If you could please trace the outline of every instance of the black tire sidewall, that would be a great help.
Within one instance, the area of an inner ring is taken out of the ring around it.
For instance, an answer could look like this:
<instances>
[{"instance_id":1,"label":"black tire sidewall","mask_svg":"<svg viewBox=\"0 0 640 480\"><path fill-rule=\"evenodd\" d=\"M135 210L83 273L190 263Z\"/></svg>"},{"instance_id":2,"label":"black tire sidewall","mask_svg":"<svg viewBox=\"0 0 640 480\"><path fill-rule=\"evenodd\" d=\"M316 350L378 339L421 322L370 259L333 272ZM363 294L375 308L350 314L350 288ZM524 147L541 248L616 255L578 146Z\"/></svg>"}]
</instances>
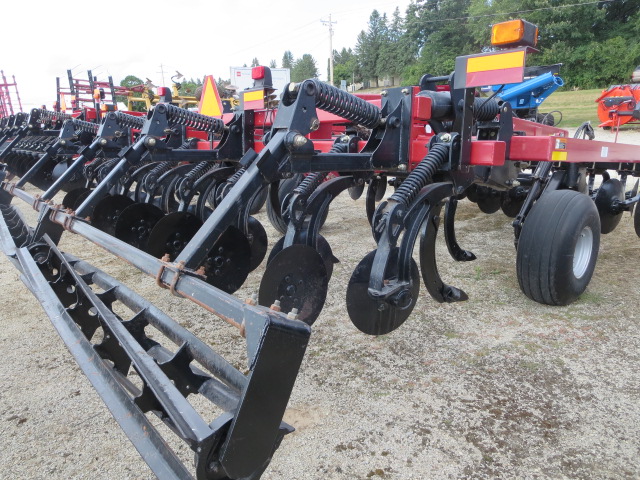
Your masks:
<instances>
[{"instance_id":1,"label":"black tire sidewall","mask_svg":"<svg viewBox=\"0 0 640 480\"><path fill-rule=\"evenodd\" d=\"M592 200L586 195L570 190L560 190L546 193L536 204L526 219L520 236L517 257L518 279L522 290L530 298L537 302L552 305L566 305L574 301L583 293L590 281L596 265L600 241L600 221L598 212ZM585 227L590 227L593 237L591 256L584 274L578 279L573 270L573 259L578 240Z\"/></svg>"}]
</instances>

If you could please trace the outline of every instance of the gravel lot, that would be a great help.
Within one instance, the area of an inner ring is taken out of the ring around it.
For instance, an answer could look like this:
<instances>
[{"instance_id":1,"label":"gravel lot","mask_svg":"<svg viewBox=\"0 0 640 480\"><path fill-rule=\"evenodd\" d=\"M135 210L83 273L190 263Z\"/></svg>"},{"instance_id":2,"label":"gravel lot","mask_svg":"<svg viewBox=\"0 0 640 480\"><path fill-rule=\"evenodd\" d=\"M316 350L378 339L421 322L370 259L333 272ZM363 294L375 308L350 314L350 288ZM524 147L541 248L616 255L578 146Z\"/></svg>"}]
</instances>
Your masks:
<instances>
[{"instance_id":1,"label":"gravel lot","mask_svg":"<svg viewBox=\"0 0 640 480\"><path fill-rule=\"evenodd\" d=\"M335 267L325 308L317 322L285 419L298 429L284 440L263 478L269 479L578 478L585 479L640 478L640 347L637 273L640 245L628 213L614 232L601 238L601 250L594 278L581 300L567 307L549 307L533 303L520 292L515 273L515 253L510 219L501 214L485 215L465 199L459 206L458 238L461 245L477 254L477 261L458 265L449 258L442 240L439 245L442 279L468 292L469 302L438 305L424 291L413 314L402 327L388 336L373 338L358 332L346 316L345 288L356 265L374 246L364 212L364 201L353 202L346 194L335 202L323 232L340 261ZM56 334L37 301L22 284L14 267L2 256L0 270L3 291L0 300L0 445L0 471L3 478L95 479L154 478L117 425ZM234 363L243 364L243 343L234 330L208 313L157 288L153 281L71 234L64 234L62 248L95 263L153 301ZM257 290L264 265L254 272L237 296L244 298ZM624 129L619 141L640 144L640 132ZM258 217L268 231L271 244L278 238L262 212ZM189 462L193 455L183 444L170 443ZM597 139L609 139L611 135L598 130Z\"/></svg>"}]
</instances>

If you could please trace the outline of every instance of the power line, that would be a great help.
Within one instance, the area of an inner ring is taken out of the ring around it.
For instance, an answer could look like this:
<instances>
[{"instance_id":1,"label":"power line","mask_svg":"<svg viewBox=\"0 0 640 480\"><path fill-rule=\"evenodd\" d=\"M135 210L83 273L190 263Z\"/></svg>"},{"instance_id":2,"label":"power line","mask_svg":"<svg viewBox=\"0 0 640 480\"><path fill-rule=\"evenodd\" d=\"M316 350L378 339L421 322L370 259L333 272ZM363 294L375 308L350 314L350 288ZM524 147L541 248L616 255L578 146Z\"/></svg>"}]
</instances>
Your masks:
<instances>
[{"instance_id":1,"label":"power line","mask_svg":"<svg viewBox=\"0 0 640 480\"><path fill-rule=\"evenodd\" d=\"M616 0L596 0L598 1L593 1L573 4L544 7L533 9L523 10L511 12L506 12L486 14L452 18L433 20L421 20L422 23L437 23L449 21L465 20L472 19L505 15L510 15L523 13L527 13L545 10L549 10L596 4L603 3L610 3Z\"/></svg>"}]
</instances>

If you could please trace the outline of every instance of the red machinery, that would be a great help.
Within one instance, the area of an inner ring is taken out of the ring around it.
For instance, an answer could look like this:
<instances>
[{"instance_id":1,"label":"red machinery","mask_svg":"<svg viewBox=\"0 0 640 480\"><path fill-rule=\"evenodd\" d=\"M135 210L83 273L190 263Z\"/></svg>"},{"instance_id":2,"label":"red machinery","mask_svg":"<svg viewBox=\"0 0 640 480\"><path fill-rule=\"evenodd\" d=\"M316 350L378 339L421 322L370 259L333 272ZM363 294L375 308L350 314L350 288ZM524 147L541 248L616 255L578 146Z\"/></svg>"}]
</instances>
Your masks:
<instances>
[{"instance_id":1,"label":"red machinery","mask_svg":"<svg viewBox=\"0 0 640 480\"><path fill-rule=\"evenodd\" d=\"M598 104L597 110L599 119L602 123L598 126L605 128L615 128L628 123L639 123L640 119L640 108L638 103L640 99L640 84L626 84L624 85L612 85L608 89L603 91L596 101Z\"/></svg>"},{"instance_id":2,"label":"red machinery","mask_svg":"<svg viewBox=\"0 0 640 480\"><path fill-rule=\"evenodd\" d=\"M2 78L2 83L0 83L0 118L3 118L18 112L14 111L10 91L10 87L14 87L15 93L18 103L19 108L18 111L22 111L22 106L15 78L15 76L12 76L12 83L7 82L4 72L0 69L0 75Z\"/></svg>"}]
</instances>

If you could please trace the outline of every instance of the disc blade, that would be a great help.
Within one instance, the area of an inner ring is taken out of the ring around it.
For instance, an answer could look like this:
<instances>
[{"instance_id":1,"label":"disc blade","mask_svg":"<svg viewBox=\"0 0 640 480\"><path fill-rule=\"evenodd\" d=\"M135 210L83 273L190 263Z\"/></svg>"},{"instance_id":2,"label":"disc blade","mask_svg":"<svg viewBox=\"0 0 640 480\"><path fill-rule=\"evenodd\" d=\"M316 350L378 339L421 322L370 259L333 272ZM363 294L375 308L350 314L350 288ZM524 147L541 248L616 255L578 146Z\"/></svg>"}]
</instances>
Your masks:
<instances>
[{"instance_id":1,"label":"disc blade","mask_svg":"<svg viewBox=\"0 0 640 480\"><path fill-rule=\"evenodd\" d=\"M333 267L334 263L339 263L339 260L333 255L332 250L327 240L323 236L318 234L317 241L317 250L324 262L329 281L332 277ZM268 256L267 265L269 265L275 256L283 250L285 237L281 237L275 244ZM303 232L300 236L301 242L306 241L306 232Z\"/></svg>"},{"instance_id":2,"label":"disc blade","mask_svg":"<svg viewBox=\"0 0 640 480\"><path fill-rule=\"evenodd\" d=\"M163 217L154 225L148 239L146 252L158 258L162 258L165 254L169 254L171 260L175 259L193 237L202 225L202 221L194 215L184 212L174 212Z\"/></svg>"},{"instance_id":3,"label":"disc blade","mask_svg":"<svg viewBox=\"0 0 640 480\"><path fill-rule=\"evenodd\" d=\"M477 204L480 209L483 213L490 214L497 212L501 206L501 197L497 195L492 195L490 194L486 196L479 196L477 199Z\"/></svg>"},{"instance_id":4,"label":"disc blade","mask_svg":"<svg viewBox=\"0 0 640 480\"><path fill-rule=\"evenodd\" d=\"M501 199L501 203L500 207L505 215L511 218L515 218L521 210L523 203L524 205L525 198L517 199L511 198L506 192Z\"/></svg>"},{"instance_id":5,"label":"disc blade","mask_svg":"<svg viewBox=\"0 0 640 480\"><path fill-rule=\"evenodd\" d=\"M371 273L376 251L376 249L366 255L354 271L348 285L346 298L348 313L353 324L362 332L371 335L381 335L386 334L394 330L404 323L411 313L417 301L420 283L418 266L415 261L411 259L411 279L408 290L404 292L402 305L398 305L372 298L368 292ZM394 248L390 253L384 276L385 279L393 279L397 277L398 269L397 263L398 249Z\"/></svg>"},{"instance_id":6,"label":"disc blade","mask_svg":"<svg viewBox=\"0 0 640 480\"><path fill-rule=\"evenodd\" d=\"M114 235L119 239L124 241L129 244L142 250L146 249L149 235L152 229L155 225L164 215L161 209L153 205L144 203L135 203L124 209L120 214L116 222Z\"/></svg>"},{"instance_id":7,"label":"disc blade","mask_svg":"<svg viewBox=\"0 0 640 480\"><path fill-rule=\"evenodd\" d=\"M111 196L108 196L99 201L94 210L91 222L93 226L111 235L115 235L115 226L119 216L123 210L134 203L130 198L122 195L115 195Z\"/></svg>"},{"instance_id":8,"label":"disc blade","mask_svg":"<svg viewBox=\"0 0 640 480\"><path fill-rule=\"evenodd\" d=\"M311 326L319 315L325 303L328 287L328 277L323 259L315 249L306 245L297 244L288 247L279 252L268 265L261 282L259 293L259 304L269 306L276 300L280 300L280 307L282 311L288 313L294 308L298 308L298 318Z\"/></svg>"},{"instance_id":9,"label":"disc blade","mask_svg":"<svg viewBox=\"0 0 640 480\"><path fill-rule=\"evenodd\" d=\"M82 187L80 188L74 189L68 192L63 198L62 205L67 208L74 210L79 204L77 203L79 198L83 196L86 193L91 191L87 188Z\"/></svg>"},{"instance_id":10,"label":"disc blade","mask_svg":"<svg viewBox=\"0 0 640 480\"><path fill-rule=\"evenodd\" d=\"M602 183L595 197L595 203L600 217L601 227L601 233L606 234L612 232L618 225L622 217L622 211L615 211L612 207L614 200L623 201L625 196L624 191L624 187L621 181L614 178L610 178Z\"/></svg>"},{"instance_id":11,"label":"disc blade","mask_svg":"<svg viewBox=\"0 0 640 480\"><path fill-rule=\"evenodd\" d=\"M207 258L204 264L205 270L206 282L228 293L232 293L242 286L250 271L251 247L247 238L244 233L235 227L229 226L219 238L211 249Z\"/></svg>"},{"instance_id":12,"label":"disc blade","mask_svg":"<svg viewBox=\"0 0 640 480\"><path fill-rule=\"evenodd\" d=\"M350 196L353 200L358 200L361 196L363 194L365 185L364 182L363 183L355 186L351 187L348 188L348 192Z\"/></svg>"},{"instance_id":13,"label":"disc blade","mask_svg":"<svg viewBox=\"0 0 640 480\"><path fill-rule=\"evenodd\" d=\"M248 222L248 226L250 238L251 253L250 268L251 271L255 270L261 263L265 257L268 249L268 239L266 231L260 222L255 218L250 216Z\"/></svg>"}]
</instances>

